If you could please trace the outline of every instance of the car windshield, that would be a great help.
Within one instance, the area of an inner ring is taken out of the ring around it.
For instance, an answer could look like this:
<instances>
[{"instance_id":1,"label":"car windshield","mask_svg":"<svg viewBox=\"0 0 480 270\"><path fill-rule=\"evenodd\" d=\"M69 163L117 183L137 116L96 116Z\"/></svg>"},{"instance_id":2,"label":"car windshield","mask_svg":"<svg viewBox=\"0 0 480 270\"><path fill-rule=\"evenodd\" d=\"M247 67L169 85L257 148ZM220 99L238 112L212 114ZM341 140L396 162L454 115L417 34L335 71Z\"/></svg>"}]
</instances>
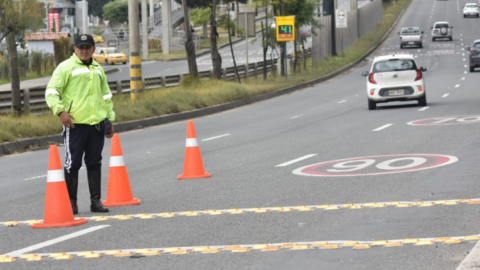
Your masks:
<instances>
[{"instance_id":1,"label":"car windshield","mask_svg":"<svg viewBox=\"0 0 480 270\"><path fill-rule=\"evenodd\" d=\"M477 8L477 5L475 4L468 4L464 7L469 8Z\"/></svg>"},{"instance_id":2,"label":"car windshield","mask_svg":"<svg viewBox=\"0 0 480 270\"><path fill-rule=\"evenodd\" d=\"M480 41L479 43L475 43L473 47L477 49L480 48Z\"/></svg>"},{"instance_id":3,"label":"car windshield","mask_svg":"<svg viewBox=\"0 0 480 270\"><path fill-rule=\"evenodd\" d=\"M374 66L373 71L374 73L385 72L401 71L408 70L416 70L416 65L414 61L409 59L391 59L393 60L380 61L375 63Z\"/></svg>"},{"instance_id":4,"label":"car windshield","mask_svg":"<svg viewBox=\"0 0 480 270\"><path fill-rule=\"evenodd\" d=\"M410 28L406 29L403 29L401 33L403 35L417 35L421 33L420 29L416 28Z\"/></svg>"},{"instance_id":5,"label":"car windshield","mask_svg":"<svg viewBox=\"0 0 480 270\"><path fill-rule=\"evenodd\" d=\"M436 29L445 28L449 28L449 25L444 23L439 23L441 24L436 24L435 27Z\"/></svg>"},{"instance_id":6,"label":"car windshield","mask_svg":"<svg viewBox=\"0 0 480 270\"><path fill-rule=\"evenodd\" d=\"M108 49L107 52L109 54L118 53L120 52L116 49Z\"/></svg>"}]
</instances>

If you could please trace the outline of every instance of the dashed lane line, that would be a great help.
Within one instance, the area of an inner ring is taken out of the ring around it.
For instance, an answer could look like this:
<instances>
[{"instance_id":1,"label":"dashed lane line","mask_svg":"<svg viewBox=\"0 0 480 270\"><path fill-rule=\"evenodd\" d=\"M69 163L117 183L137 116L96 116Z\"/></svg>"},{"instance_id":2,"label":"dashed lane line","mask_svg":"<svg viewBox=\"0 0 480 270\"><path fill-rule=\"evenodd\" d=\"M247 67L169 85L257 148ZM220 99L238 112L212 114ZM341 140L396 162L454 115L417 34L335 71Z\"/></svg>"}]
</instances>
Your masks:
<instances>
[{"instance_id":1,"label":"dashed lane line","mask_svg":"<svg viewBox=\"0 0 480 270\"><path fill-rule=\"evenodd\" d=\"M343 101L339 101L338 104L340 104L346 102L348 100L341 100Z\"/></svg>"},{"instance_id":2,"label":"dashed lane line","mask_svg":"<svg viewBox=\"0 0 480 270\"><path fill-rule=\"evenodd\" d=\"M297 162L302 161L309 158L316 156L318 154L309 154L293 160L274 166L277 167L283 167L293 164Z\"/></svg>"},{"instance_id":3,"label":"dashed lane line","mask_svg":"<svg viewBox=\"0 0 480 270\"><path fill-rule=\"evenodd\" d=\"M444 98L449 96L449 94L448 94L449 93L445 94L441 97Z\"/></svg>"},{"instance_id":4,"label":"dashed lane line","mask_svg":"<svg viewBox=\"0 0 480 270\"><path fill-rule=\"evenodd\" d=\"M124 215L82 217L90 221L101 222L105 221L118 220L124 221L138 219L170 218L179 217L217 216L218 215L238 215L251 213L255 214L297 212L320 211L349 210L371 209L384 208L411 208L422 207L443 206L466 205L476 205L480 204L480 197L473 199L460 199L446 200L424 201L401 201L381 202L359 203L332 204L314 205L287 206L279 207L244 208L225 209L217 210L185 211L177 212L147 213ZM0 222L0 227L16 227L20 225L30 225L34 223L42 222L42 220L28 220L24 221L14 221Z\"/></svg>"},{"instance_id":5,"label":"dashed lane line","mask_svg":"<svg viewBox=\"0 0 480 270\"><path fill-rule=\"evenodd\" d=\"M424 107L418 110L419 111L424 111L428 109L429 109L428 105L427 107Z\"/></svg>"},{"instance_id":6,"label":"dashed lane line","mask_svg":"<svg viewBox=\"0 0 480 270\"><path fill-rule=\"evenodd\" d=\"M201 140L204 141L208 141L224 137L232 135L228 133L228 134L219 135L219 136L212 137L205 139Z\"/></svg>"},{"instance_id":7,"label":"dashed lane line","mask_svg":"<svg viewBox=\"0 0 480 270\"><path fill-rule=\"evenodd\" d=\"M394 124L387 124L385 125L380 127L373 130L371 131L377 132L375 131L380 131L389 127L393 125Z\"/></svg>"},{"instance_id":8,"label":"dashed lane line","mask_svg":"<svg viewBox=\"0 0 480 270\"><path fill-rule=\"evenodd\" d=\"M456 87L454 88L459 88L460 86L460 84L458 84L454 86Z\"/></svg>"},{"instance_id":9,"label":"dashed lane line","mask_svg":"<svg viewBox=\"0 0 480 270\"><path fill-rule=\"evenodd\" d=\"M301 115L297 115L290 118L290 119L294 119L304 116L303 114Z\"/></svg>"},{"instance_id":10,"label":"dashed lane line","mask_svg":"<svg viewBox=\"0 0 480 270\"><path fill-rule=\"evenodd\" d=\"M135 258L139 258L148 256L169 255L203 254L230 253L264 252L275 251L291 251L314 250L325 250L346 249L363 250L379 248L387 248L409 246L449 245L465 243L473 243L480 240L480 235L472 235L468 236L446 237L422 238L412 238L389 240L359 241L358 240L346 241L320 241L298 242L273 243L265 244L248 244L228 245L206 246L175 247L159 248L129 249L102 250L98 251L65 252L55 253L26 254L19 256L12 256L4 255L0 256L0 263L6 263L18 261L66 260L75 259L89 259L105 257L116 258L122 258L126 257Z\"/></svg>"},{"instance_id":11,"label":"dashed lane line","mask_svg":"<svg viewBox=\"0 0 480 270\"><path fill-rule=\"evenodd\" d=\"M96 226L86 229L73 233L54 239L38 244L22 249L8 253L7 255L11 257L18 257L22 255L27 252L29 252L43 248L49 246L77 237L96 231L111 226L109 225L99 225L101 226Z\"/></svg>"}]
</instances>

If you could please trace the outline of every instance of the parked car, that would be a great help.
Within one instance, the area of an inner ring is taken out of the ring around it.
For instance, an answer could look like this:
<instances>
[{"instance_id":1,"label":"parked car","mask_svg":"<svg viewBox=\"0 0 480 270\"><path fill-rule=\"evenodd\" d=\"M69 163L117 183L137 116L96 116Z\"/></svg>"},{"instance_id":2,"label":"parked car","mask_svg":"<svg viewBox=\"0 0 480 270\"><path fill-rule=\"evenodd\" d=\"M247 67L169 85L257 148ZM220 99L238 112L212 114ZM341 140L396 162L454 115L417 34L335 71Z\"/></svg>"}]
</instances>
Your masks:
<instances>
[{"instance_id":1,"label":"parked car","mask_svg":"<svg viewBox=\"0 0 480 270\"><path fill-rule=\"evenodd\" d=\"M433 27L431 27L432 31L432 41L434 41L437 39L442 38L448 38L451 42L453 39L453 30L452 32L453 27L446 21L442 21L438 22L435 22Z\"/></svg>"},{"instance_id":2,"label":"parked car","mask_svg":"<svg viewBox=\"0 0 480 270\"><path fill-rule=\"evenodd\" d=\"M428 69L418 66L413 55L409 54L400 54L396 55L387 55L375 57L369 71L362 72L362 76L367 77L367 86L368 110L375 110L378 103L382 103L396 101L408 101L417 100L420 106L426 106L427 103L423 73Z\"/></svg>"},{"instance_id":3,"label":"parked car","mask_svg":"<svg viewBox=\"0 0 480 270\"><path fill-rule=\"evenodd\" d=\"M94 41L96 44L99 43L103 43L104 41L103 37L101 37L103 36L93 35Z\"/></svg>"},{"instance_id":4,"label":"parked car","mask_svg":"<svg viewBox=\"0 0 480 270\"><path fill-rule=\"evenodd\" d=\"M128 60L127 56L122 52L118 51L115 47L97 47L95 53L93 54L93 58L100 64L107 64L105 65L116 64L121 63L126 64Z\"/></svg>"},{"instance_id":5,"label":"parked car","mask_svg":"<svg viewBox=\"0 0 480 270\"><path fill-rule=\"evenodd\" d=\"M473 42L470 46L465 48L466 50L470 52L469 57L469 62L470 72L474 72L476 67L480 67L480 39L478 39L474 41Z\"/></svg>"},{"instance_id":6,"label":"parked car","mask_svg":"<svg viewBox=\"0 0 480 270\"><path fill-rule=\"evenodd\" d=\"M424 32L419 29L421 28L417 27L404 27L397 33L401 36L399 37L400 43L400 48L403 48L407 46L417 46L421 48L423 48L423 36Z\"/></svg>"},{"instance_id":7,"label":"parked car","mask_svg":"<svg viewBox=\"0 0 480 270\"><path fill-rule=\"evenodd\" d=\"M479 18L479 8L477 3L466 3L464 8L463 11L463 16L464 18L469 17L475 17Z\"/></svg>"}]
</instances>

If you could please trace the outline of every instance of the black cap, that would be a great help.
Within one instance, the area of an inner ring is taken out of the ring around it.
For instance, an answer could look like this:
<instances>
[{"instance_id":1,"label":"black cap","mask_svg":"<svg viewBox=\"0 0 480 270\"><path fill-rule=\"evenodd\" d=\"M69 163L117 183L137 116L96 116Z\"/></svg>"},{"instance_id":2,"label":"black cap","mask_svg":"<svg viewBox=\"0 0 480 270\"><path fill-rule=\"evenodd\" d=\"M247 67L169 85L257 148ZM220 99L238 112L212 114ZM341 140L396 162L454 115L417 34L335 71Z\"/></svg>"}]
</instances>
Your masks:
<instances>
[{"instance_id":1,"label":"black cap","mask_svg":"<svg viewBox=\"0 0 480 270\"><path fill-rule=\"evenodd\" d=\"M86 45L95 46L95 44L94 40L92 36L88 34L81 34L83 35L79 35L76 41L76 47L80 47L82 45Z\"/></svg>"}]
</instances>

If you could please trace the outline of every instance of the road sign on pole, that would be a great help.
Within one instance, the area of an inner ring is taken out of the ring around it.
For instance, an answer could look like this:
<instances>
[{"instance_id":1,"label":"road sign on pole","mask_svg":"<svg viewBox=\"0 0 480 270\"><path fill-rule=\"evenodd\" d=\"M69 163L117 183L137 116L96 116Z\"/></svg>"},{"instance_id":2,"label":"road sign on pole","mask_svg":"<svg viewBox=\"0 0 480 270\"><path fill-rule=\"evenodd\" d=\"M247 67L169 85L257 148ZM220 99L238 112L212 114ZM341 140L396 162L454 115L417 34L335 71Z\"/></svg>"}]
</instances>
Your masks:
<instances>
[{"instance_id":1,"label":"road sign on pole","mask_svg":"<svg viewBox=\"0 0 480 270\"><path fill-rule=\"evenodd\" d=\"M277 42L294 41L295 39L295 16L277 16L276 19L276 36Z\"/></svg>"},{"instance_id":2,"label":"road sign on pole","mask_svg":"<svg viewBox=\"0 0 480 270\"><path fill-rule=\"evenodd\" d=\"M347 13L345 10L341 9L337 9L335 13L336 23L336 28L347 28Z\"/></svg>"}]
</instances>

